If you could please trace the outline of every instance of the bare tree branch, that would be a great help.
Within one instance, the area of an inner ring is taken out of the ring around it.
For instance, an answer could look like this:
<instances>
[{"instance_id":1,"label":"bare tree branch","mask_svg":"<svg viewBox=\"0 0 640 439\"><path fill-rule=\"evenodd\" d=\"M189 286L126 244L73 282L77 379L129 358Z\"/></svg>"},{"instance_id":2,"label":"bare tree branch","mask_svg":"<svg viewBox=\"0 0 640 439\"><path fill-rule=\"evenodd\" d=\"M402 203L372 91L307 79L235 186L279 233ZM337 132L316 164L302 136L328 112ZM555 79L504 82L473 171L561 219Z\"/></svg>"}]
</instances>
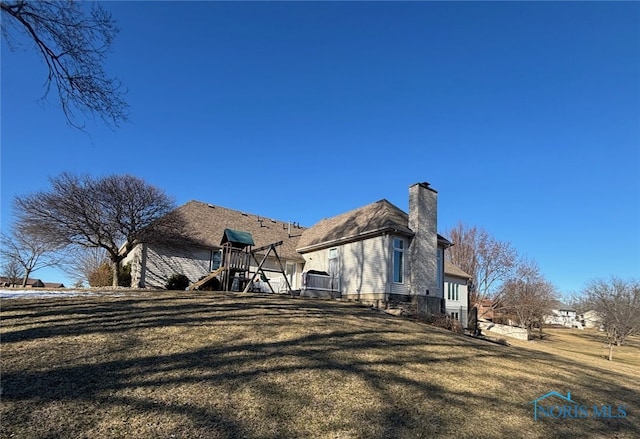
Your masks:
<instances>
[{"instance_id":1,"label":"bare tree branch","mask_svg":"<svg viewBox=\"0 0 640 439\"><path fill-rule=\"evenodd\" d=\"M124 91L119 81L106 75L103 65L112 42L118 31L112 16L97 3L93 3L89 8L85 3L72 0L64 1L28 1L24 0L8 1L2 0L0 6L3 15L2 30L4 38L10 38L12 31L24 33L33 44L45 63L48 71L43 99L47 97L53 84L56 88L60 104L67 121L71 126L81 129L85 126L79 121L76 112L98 116L110 127L115 127L128 119L128 106L123 98Z\"/></svg>"},{"instance_id":2,"label":"bare tree branch","mask_svg":"<svg viewBox=\"0 0 640 439\"><path fill-rule=\"evenodd\" d=\"M473 277L470 292L470 304L473 306L490 298L496 301L501 293L501 285L513 271L517 262L517 251L508 243L497 240L485 230L474 226L470 227L460 223L446 233L453 244L446 253L447 259Z\"/></svg>"}]
</instances>

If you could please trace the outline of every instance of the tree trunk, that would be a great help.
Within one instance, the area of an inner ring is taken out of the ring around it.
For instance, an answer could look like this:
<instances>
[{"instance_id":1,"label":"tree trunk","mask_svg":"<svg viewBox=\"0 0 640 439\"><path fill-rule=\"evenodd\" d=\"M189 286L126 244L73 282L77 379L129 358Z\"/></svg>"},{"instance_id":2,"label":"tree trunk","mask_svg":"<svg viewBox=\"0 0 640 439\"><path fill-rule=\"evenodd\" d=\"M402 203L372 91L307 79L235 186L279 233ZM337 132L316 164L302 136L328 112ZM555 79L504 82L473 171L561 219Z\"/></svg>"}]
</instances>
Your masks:
<instances>
[{"instance_id":1,"label":"tree trunk","mask_svg":"<svg viewBox=\"0 0 640 439\"><path fill-rule=\"evenodd\" d=\"M112 276L113 274L112 280L112 284L113 288L117 288L119 285L119 277L120 265L119 261L114 261L113 263Z\"/></svg>"},{"instance_id":2,"label":"tree trunk","mask_svg":"<svg viewBox=\"0 0 640 439\"><path fill-rule=\"evenodd\" d=\"M27 286L28 279L30 275L31 271L32 270L26 269L25 272L25 274L22 281L22 286L23 288Z\"/></svg>"},{"instance_id":3,"label":"tree trunk","mask_svg":"<svg viewBox=\"0 0 640 439\"><path fill-rule=\"evenodd\" d=\"M614 344L615 343L611 342L609 344L609 349L608 360L611 361L612 361L613 353Z\"/></svg>"}]
</instances>

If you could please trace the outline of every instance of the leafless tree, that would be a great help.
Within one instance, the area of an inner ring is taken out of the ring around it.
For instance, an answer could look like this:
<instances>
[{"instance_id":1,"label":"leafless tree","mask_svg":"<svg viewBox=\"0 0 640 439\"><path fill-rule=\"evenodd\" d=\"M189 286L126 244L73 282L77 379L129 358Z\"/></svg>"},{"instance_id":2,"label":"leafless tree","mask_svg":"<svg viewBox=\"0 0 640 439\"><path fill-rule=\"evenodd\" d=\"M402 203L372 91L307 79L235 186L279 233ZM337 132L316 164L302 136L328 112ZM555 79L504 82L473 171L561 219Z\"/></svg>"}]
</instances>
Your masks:
<instances>
[{"instance_id":1,"label":"leafless tree","mask_svg":"<svg viewBox=\"0 0 640 439\"><path fill-rule=\"evenodd\" d=\"M501 241L497 239L484 229L475 226L469 227L461 223L445 233L454 245L447 250L446 255L449 261L473 277L470 292L470 305L473 306L488 299L497 300L501 290L501 285L513 271L517 262L517 253L510 243Z\"/></svg>"},{"instance_id":2,"label":"leafless tree","mask_svg":"<svg viewBox=\"0 0 640 439\"><path fill-rule=\"evenodd\" d=\"M2 34L12 47L19 46L24 39L17 35L24 35L35 47L36 52L40 54L48 69L43 99L47 97L52 84L55 86L61 107L68 123L76 128L83 128L84 124L79 121L76 112L98 116L109 126L116 126L127 120L128 106L123 98L124 92L119 81L110 77L105 73L103 65L113 40L118 30L110 13L104 10L99 3L87 3L73 0L63 1L52 1L0 0L0 6L2 13Z\"/></svg>"},{"instance_id":3,"label":"leafless tree","mask_svg":"<svg viewBox=\"0 0 640 439\"><path fill-rule=\"evenodd\" d=\"M602 324L606 333L609 350L608 359L612 361L614 345L621 345L629 336L640 332L640 279L626 280L616 277L608 279L599 279L591 281L583 291L584 296L589 303L591 303L602 319Z\"/></svg>"},{"instance_id":4,"label":"leafless tree","mask_svg":"<svg viewBox=\"0 0 640 439\"><path fill-rule=\"evenodd\" d=\"M24 276L24 270L15 258L3 258L2 273L3 277L7 278L7 280L10 286L16 285L23 280Z\"/></svg>"},{"instance_id":5,"label":"leafless tree","mask_svg":"<svg viewBox=\"0 0 640 439\"><path fill-rule=\"evenodd\" d=\"M99 178L88 176L65 173L50 179L52 187L49 191L44 191L14 198L14 206L18 220L30 230L35 230L49 242L67 248L101 248L105 250L113 266L113 286L117 288L121 262L141 240L148 242L156 240L165 241L180 240L176 237L183 229L178 218L167 214L174 209L174 201L159 188L149 185L139 178L129 175L115 175Z\"/></svg>"},{"instance_id":6,"label":"leafless tree","mask_svg":"<svg viewBox=\"0 0 640 439\"><path fill-rule=\"evenodd\" d=\"M110 263L109 257L105 249L100 247L96 247L90 248L83 247L74 249L68 263L65 267L65 270L76 282L81 284L89 280L91 275L96 272L106 263Z\"/></svg>"},{"instance_id":7,"label":"leafless tree","mask_svg":"<svg viewBox=\"0 0 640 439\"><path fill-rule=\"evenodd\" d=\"M542 334L544 319L549 314L558 296L555 287L543 277L537 264L531 260L522 260L518 264L512 275L503 283L500 298L496 305L497 309L514 319L517 325L527 329L530 337L534 326L538 326Z\"/></svg>"},{"instance_id":8,"label":"leafless tree","mask_svg":"<svg viewBox=\"0 0 640 439\"><path fill-rule=\"evenodd\" d=\"M38 233L31 233L32 229L25 227L19 222L14 224L10 235L2 235L1 240L0 252L4 260L13 266L20 266L22 274L22 287L26 286L28 279L32 273L46 267L59 266L64 258L58 252L60 246L45 239Z\"/></svg>"}]
</instances>

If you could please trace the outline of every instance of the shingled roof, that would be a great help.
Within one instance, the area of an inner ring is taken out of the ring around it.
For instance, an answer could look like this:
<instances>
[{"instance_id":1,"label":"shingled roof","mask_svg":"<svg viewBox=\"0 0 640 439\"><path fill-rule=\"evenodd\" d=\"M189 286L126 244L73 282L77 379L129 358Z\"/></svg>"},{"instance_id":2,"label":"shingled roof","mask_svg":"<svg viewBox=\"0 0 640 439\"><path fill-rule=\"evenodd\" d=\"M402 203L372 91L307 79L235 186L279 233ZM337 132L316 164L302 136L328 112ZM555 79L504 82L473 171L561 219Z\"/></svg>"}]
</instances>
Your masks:
<instances>
[{"instance_id":1,"label":"shingled roof","mask_svg":"<svg viewBox=\"0 0 640 439\"><path fill-rule=\"evenodd\" d=\"M449 262L445 260L444 267L444 271L445 275L455 277L466 279L471 279L472 276L463 271L462 269L452 263Z\"/></svg>"},{"instance_id":2,"label":"shingled roof","mask_svg":"<svg viewBox=\"0 0 640 439\"><path fill-rule=\"evenodd\" d=\"M275 248L280 256L291 260L304 261L302 257L296 250L299 239L305 228L292 224L290 228L291 232L289 237L289 223L231 209L198 201L189 201L172 212L172 216L177 214L184 223L185 229L189 231L190 238L200 246L212 248L219 248L226 228L244 232L248 232L252 235L256 248L271 244L283 240L283 245Z\"/></svg>"},{"instance_id":3,"label":"shingled roof","mask_svg":"<svg viewBox=\"0 0 640 439\"><path fill-rule=\"evenodd\" d=\"M385 199L378 201L331 218L324 219L304 231L298 243L298 251L302 253L313 250L364 238L368 236L374 236L391 231L411 236L415 234L408 227L408 214L403 211Z\"/></svg>"}]
</instances>

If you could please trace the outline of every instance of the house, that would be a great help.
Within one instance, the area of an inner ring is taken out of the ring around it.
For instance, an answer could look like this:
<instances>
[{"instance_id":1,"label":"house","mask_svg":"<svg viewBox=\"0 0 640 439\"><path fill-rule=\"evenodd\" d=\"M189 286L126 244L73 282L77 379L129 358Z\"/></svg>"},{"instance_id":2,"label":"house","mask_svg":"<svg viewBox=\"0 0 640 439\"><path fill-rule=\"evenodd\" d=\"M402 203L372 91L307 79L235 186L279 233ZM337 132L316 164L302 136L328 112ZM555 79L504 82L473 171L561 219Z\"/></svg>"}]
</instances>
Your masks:
<instances>
[{"instance_id":1,"label":"house","mask_svg":"<svg viewBox=\"0 0 640 439\"><path fill-rule=\"evenodd\" d=\"M552 305L550 314L544 317L544 323L550 325L558 325L568 327L576 327L583 330L582 324L577 319L576 310L569 306L557 300L555 300Z\"/></svg>"},{"instance_id":2,"label":"house","mask_svg":"<svg viewBox=\"0 0 640 439\"><path fill-rule=\"evenodd\" d=\"M22 288L23 278L18 279L14 279L7 277L0 277L0 286L7 287ZM28 278L26 284L25 288L42 288L46 286L40 279Z\"/></svg>"},{"instance_id":3,"label":"house","mask_svg":"<svg viewBox=\"0 0 640 439\"><path fill-rule=\"evenodd\" d=\"M459 321L463 327L467 327L468 323L468 315L469 305L468 288L471 278L471 276L455 265L445 260L444 269L444 290L445 308L446 314Z\"/></svg>"},{"instance_id":4,"label":"house","mask_svg":"<svg viewBox=\"0 0 640 439\"><path fill-rule=\"evenodd\" d=\"M310 282L322 281L322 287L343 298L370 302L396 300L414 300L418 298L433 311L444 312L444 250L452 244L437 233L437 192L426 183L417 183L409 187L409 213L405 212L384 199L330 218L323 219L310 228L192 200L173 212L190 232L190 248L177 248L145 242L138 243L123 262L131 264L132 286L163 288L171 274L184 274L194 282L216 270L221 264L221 241L226 228L250 233L257 248L279 241L283 242L278 251L286 266L285 274L293 289L315 290ZM271 260L267 265L274 273L269 283L283 285L276 260ZM255 262L250 269L257 269Z\"/></svg>"},{"instance_id":5,"label":"house","mask_svg":"<svg viewBox=\"0 0 640 439\"><path fill-rule=\"evenodd\" d=\"M179 246L148 242L139 242L122 262L131 266L132 286L144 288L164 288L169 278L175 274L185 274L192 283L199 280L220 267L222 256L222 245L226 228L249 233L252 237L256 248L282 241L277 250L292 288L300 288L300 274L304 266L304 258L296 251L297 243L304 228L297 224L268 218L215 205L191 200L169 214L179 220L183 228L188 231L188 245ZM265 270L271 270L275 273L280 271L278 261L272 256L264 265ZM279 289L286 284L279 274L275 274L270 282L275 289ZM260 260L262 252L255 255Z\"/></svg>"},{"instance_id":6,"label":"house","mask_svg":"<svg viewBox=\"0 0 640 439\"><path fill-rule=\"evenodd\" d=\"M579 319L584 328L595 328L600 329L602 326L602 319L601 314L594 310L588 310L579 316Z\"/></svg>"},{"instance_id":7,"label":"house","mask_svg":"<svg viewBox=\"0 0 640 439\"><path fill-rule=\"evenodd\" d=\"M50 282L44 282L39 279L28 278L27 281L26 288L65 288L64 283ZM13 279L6 277L0 277L0 287L7 287L22 288L22 279Z\"/></svg>"},{"instance_id":8,"label":"house","mask_svg":"<svg viewBox=\"0 0 640 439\"><path fill-rule=\"evenodd\" d=\"M372 302L403 301L422 296L443 299L444 249L450 245L449 241L437 234L437 192L426 183L417 183L409 187L409 214L384 199L321 221L304 231L299 241L297 250L305 259L304 271L313 270L326 272L337 280L342 298Z\"/></svg>"},{"instance_id":9,"label":"house","mask_svg":"<svg viewBox=\"0 0 640 439\"><path fill-rule=\"evenodd\" d=\"M479 320L493 321L495 319L496 315L494 303L490 298L484 298L478 302L476 306L478 310L477 315Z\"/></svg>"}]
</instances>

